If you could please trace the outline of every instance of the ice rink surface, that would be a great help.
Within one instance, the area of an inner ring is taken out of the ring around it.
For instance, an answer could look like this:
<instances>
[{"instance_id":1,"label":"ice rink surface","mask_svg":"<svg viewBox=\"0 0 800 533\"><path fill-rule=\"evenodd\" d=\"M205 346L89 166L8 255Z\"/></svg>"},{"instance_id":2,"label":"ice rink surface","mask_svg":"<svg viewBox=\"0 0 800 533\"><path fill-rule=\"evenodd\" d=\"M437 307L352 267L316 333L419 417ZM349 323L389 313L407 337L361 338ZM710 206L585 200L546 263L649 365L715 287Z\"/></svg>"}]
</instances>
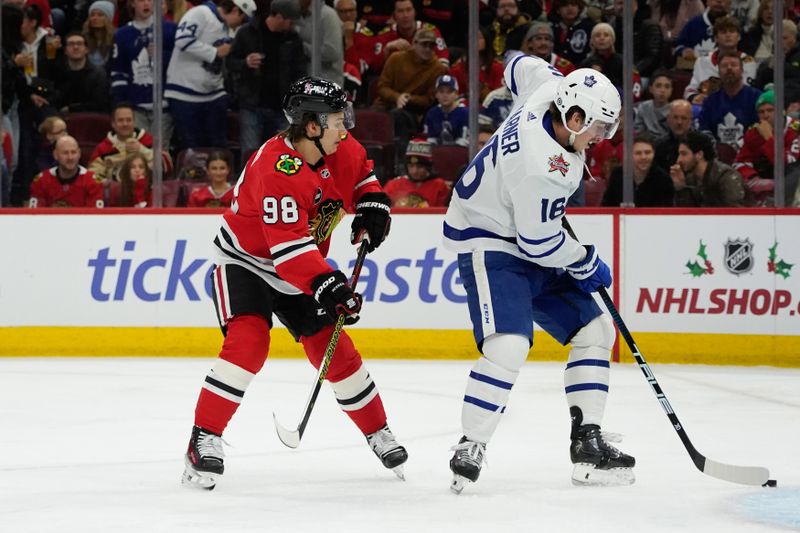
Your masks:
<instances>
[{"instance_id":1,"label":"ice rink surface","mask_svg":"<svg viewBox=\"0 0 800 533\"><path fill-rule=\"evenodd\" d=\"M752 532L800 530L800 371L795 369L652 365L654 372L697 449L715 461L768 467L779 485L777 489L737 486L698 473L636 365L612 365L612 385L603 428L626 436L619 447L637 458L635 486L590 489L571 485L568 446L569 421L562 385L562 363L528 363L522 370L504 418L488 450L488 462L479 481L458 497L448 491L450 447L459 439L461 398L471 362L366 361L380 389L393 431L410 452L404 483L380 465L353 424L339 411L329 387L325 386L299 450L290 450L277 441L271 417L274 410L285 426L296 426L315 374L306 361L271 359L250 386L241 408L226 431L226 473L214 492L188 490L179 484L197 394L212 359L0 359L0 530L4 533L43 532L328 532L641 532Z\"/></svg>"}]
</instances>

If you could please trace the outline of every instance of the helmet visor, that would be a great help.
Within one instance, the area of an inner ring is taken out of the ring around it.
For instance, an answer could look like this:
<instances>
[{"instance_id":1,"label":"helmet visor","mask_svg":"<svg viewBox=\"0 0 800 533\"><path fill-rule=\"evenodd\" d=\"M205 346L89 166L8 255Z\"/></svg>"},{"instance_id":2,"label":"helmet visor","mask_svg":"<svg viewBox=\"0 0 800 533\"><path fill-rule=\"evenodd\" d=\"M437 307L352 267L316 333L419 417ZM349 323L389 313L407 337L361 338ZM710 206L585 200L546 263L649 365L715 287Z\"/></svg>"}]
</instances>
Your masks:
<instances>
[{"instance_id":1,"label":"helmet visor","mask_svg":"<svg viewBox=\"0 0 800 533\"><path fill-rule=\"evenodd\" d=\"M342 127L348 130L353 128L355 125L355 116L352 103L348 101L342 111L341 110L342 116L340 120L336 112L324 113L319 114L320 125L324 128L329 127L338 129Z\"/></svg>"},{"instance_id":2,"label":"helmet visor","mask_svg":"<svg viewBox=\"0 0 800 533\"><path fill-rule=\"evenodd\" d=\"M606 139L611 139L616 132L619 124L619 118L612 123L599 120L592 121L591 125L586 128L586 131L591 132L590 136Z\"/></svg>"}]
</instances>

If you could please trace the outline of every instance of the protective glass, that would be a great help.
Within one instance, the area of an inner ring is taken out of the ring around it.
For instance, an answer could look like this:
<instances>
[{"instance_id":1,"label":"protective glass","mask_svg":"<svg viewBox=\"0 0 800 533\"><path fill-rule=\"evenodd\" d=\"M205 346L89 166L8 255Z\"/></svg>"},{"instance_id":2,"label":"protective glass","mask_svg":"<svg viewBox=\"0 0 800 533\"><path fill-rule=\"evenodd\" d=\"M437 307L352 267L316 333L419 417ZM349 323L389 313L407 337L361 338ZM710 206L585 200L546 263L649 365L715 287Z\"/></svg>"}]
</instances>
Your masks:
<instances>
[{"instance_id":1,"label":"protective glass","mask_svg":"<svg viewBox=\"0 0 800 533\"><path fill-rule=\"evenodd\" d=\"M355 116L353 108L351 102L347 102L344 109L342 110L343 114L343 124L344 128L350 130L355 126ZM323 129L329 127L328 121L329 115L328 113L320 113L319 118L320 124Z\"/></svg>"},{"instance_id":2,"label":"protective glass","mask_svg":"<svg viewBox=\"0 0 800 533\"><path fill-rule=\"evenodd\" d=\"M595 120L587 127L586 126L585 131L589 131L592 137L597 137L607 139L609 139L613 137L619 125L619 119L611 123L605 121Z\"/></svg>"}]
</instances>

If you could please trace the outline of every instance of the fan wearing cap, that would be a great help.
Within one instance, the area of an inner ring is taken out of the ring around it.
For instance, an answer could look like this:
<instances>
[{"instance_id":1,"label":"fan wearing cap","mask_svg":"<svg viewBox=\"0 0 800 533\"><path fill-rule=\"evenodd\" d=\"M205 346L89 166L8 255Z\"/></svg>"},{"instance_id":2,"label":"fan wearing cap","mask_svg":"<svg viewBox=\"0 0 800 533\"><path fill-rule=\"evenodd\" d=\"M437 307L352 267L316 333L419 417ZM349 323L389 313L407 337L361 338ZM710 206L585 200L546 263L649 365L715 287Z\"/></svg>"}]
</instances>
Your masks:
<instances>
[{"instance_id":1,"label":"fan wearing cap","mask_svg":"<svg viewBox=\"0 0 800 533\"><path fill-rule=\"evenodd\" d=\"M202 146L225 147L226 119L228 96L225 90L222 70L224 58L230 53L232 40L229 33L238 28L254 15L256 7L255 0L222 0L217 4L207 2L190 9L184 16L176 32L174 48L167 71L164 95L169 102L177 136L178 150Z\"/></svg>"},{"instance_id":2,"label":"fan wearing cap","mask_svg":"<svg viewBox=\"0 0 800 533\"><path fill-rule=\"evenodd\" d=\"M427 111L423 127L423 133L429 142L435 144L469 146L469 109L464 106L459 93L458 82L453 76L446 74L437 78L435 95L438 103Z\"/></svg>"},{"instance_id":3,"label":"fan wearing cap","mask_svg":"<svg viewBox=\"0 0 800 533\"><path fill-rule=\"evenodd\" d=\"M391 199L394 207L445 207L448 203L451 192L450 186L444 178L432 176L432 144L424 139L414 139L409 142L406 152L406 162L408 174L391 179L386 185L384 189Z\"/></svg>"},{"instance_id":4,"label":"fan wearing cap","mask_svg":"<svg viewBox=\"0 0 800 533\"><path fill-rule=\"evenodd\" d=\"M775 109L773 89L769 89L760 95L756 102L756 110L758 114L759 121L754 124L745 132L743 145L737 155L733 166L741 174L751 192L755 186L772 188L772 184L759 184L756 178L774 180L774 135L773 124ZM784 164L789 165L795 163L800 159L800 141L797 134L800 129L800 122L790 117L786 117L784 129Z\"/></svg>"}]
</instances>

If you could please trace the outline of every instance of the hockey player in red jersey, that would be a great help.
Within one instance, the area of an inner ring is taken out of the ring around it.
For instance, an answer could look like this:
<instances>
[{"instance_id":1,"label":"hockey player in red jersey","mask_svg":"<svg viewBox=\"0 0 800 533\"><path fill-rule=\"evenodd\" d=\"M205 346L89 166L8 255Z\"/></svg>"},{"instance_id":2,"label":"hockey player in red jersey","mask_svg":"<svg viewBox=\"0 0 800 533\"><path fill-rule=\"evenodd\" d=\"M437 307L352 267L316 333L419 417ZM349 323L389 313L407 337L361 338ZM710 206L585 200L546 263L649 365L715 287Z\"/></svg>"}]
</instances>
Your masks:
<instances>
[{"instance_id":1,"label":"hockey player in red jersey","mask_svg":"<svg viewBox=\"0 0 800 533\"><path fill-rule=\"evenodd\" d=\"M352 127L352 110L343 90L336 84L309 76L295 82L284 97L283 108L290 125L286 131L269 140L251 156L234 189L234 203L224 215L215 243L218 257L212 274L216 309L225 338L218 360L205 378L196 406L194 425L185 459L184 484L211 490L224 470L221 435L241 402L248 385L264 363L268 354L273 313L302 345L311 363L319 366L339 313L346 316L345 325L358 321L362 300L341 271L333 270L324 259L330 235L346 209L355 208L351 239L354 245L367 238L370 252L382 243L389 229L389 200L366 162L363 147L347 135L346 127ZM398 470L407 458L407 451L398 444L386 423L386 416L379 393L350 337L343 330L333 356L327 376L341 409L352 419L385 467Z\"/></svg>"},{"instance_id":2,"label":"hockey player in red jersey","mask_svg":"<svg viewBox=\"0 0 800 533\"><path fill-rule=\"evenodd\" d=\"M80 149L77 141L68 134L58 139L53 153L58 165L42 172L35 177L31 187L31 196L28 204L30 208L45 207L104 207L103 194L103 187L95 178L95 174L79 164L80 156Z\"/></svg>"}]
</instances>

